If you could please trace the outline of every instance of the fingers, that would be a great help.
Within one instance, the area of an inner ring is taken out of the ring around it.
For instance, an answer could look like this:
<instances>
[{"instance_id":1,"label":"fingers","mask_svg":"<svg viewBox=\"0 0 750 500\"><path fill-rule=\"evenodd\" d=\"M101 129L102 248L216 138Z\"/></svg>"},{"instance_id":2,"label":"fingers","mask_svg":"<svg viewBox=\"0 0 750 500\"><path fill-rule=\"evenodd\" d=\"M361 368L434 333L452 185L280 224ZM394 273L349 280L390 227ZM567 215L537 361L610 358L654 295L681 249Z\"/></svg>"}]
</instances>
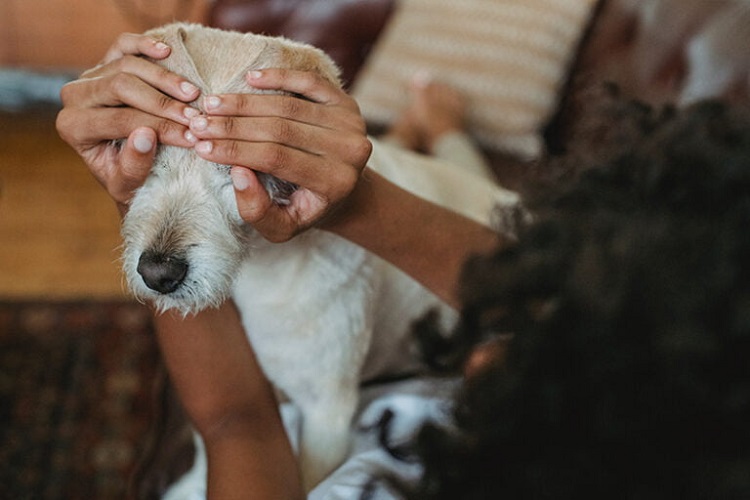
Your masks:
<instances>
[{"instance_id":1,"label":"fingers","mask_svg":"<svg viewBox=\"0 0 750 500\"><path fill-rule=\"evenodd\" d=\"M88 76L67 84L61 90L63 108L58 115L57 127L61 137L91 162L90 167L101 170L96 159L102 157L100 151L108 151L107 142L128 137L137 127L146 127L155 131L160 142L178 146L189 147L193 144L184 137L190 118L200 113L185 103L199 97L199 89L182 78L142 58L127 55L89 72ZM160 50L153 46L153 41L140 36L123 35L120 40L122 52Z\"/></svg>"},{"instance_id":2,"label":"fingers","mask_svg":"<svg viewBox=\"0 0 750 500\"><path fill-rule=\"evenodd\" d=\"M124 33L119 36L115 42L109 49L102 61L101 64L107 64L126 55L144 55L156 59L162 59L168 56L171 51L170 47L161 41L140 34Z\"/></svg>"},{"instance_id":3,"label":"fingers","mask_svg":"<svg viewBox=\"0 0 750 500\"><path fill-rule=\"evenodd\" d=\"M167 70L163 67L140 57L126 55L110 63L96 68L85 74L84 79L111 77L121 74L131 75L166 94L182 101L189 102L197 99L200 93L198 88L183 77Z\"/></svg>"},{"instance_id":4,"label":"fingers","mask_svg":"<svg viewBox=\"0 0 750 500\"><path fill-rule=\"evenodd\" d=\"M122 147L118 157L119 161L113 170L112 174L106 181L106 187L111 196L119 206L122 213L132 197L135 190L144 183L151 169L156 151L157 139L156 132L146 127L140 127L132 132Z\"/></svg>"},{"instance_id":5,"label":"fingers","mask_svg":"<svg viewBox=\"0 0 750 500\"><path fill-rule=\"evenodd\" d=\"M186 104L198 98L201 90L181 76L168 71L161 66L138 56L145 55L157 59L165 58L172 50L164 43L142 35L122 34L105 57L104 62L95 68L84 73L81 78L64 86L61 92L64 107L77 108L116 107L129 106L146 114L164 118L186 125L191 117L200 113ZM154 123L144 123L140 125L153 127Z\"/></svg>"},{"instance_id":6,"label":"fingers","mask_svg":"<svg viewBox=\"0 0 750 500\"><path fill-rule=\"evenodd\" d=\"M278 116L334 128L345 126L363 132L366 128L356 101L343 90L317 73L284 69L267 69L249 72L247 76L248 85L260 90L271 90L287 94L274 96L251 94L240 96L208 96L205 102L207 112L211 114L257 116Z\"/></svg>"},{"instance_id":7,"label":"fingers","mask_svg":"<svg viewBox=\"0 0 750 500\"><path fill-rule=\"evenodd\" d=\"M256 89L267 90L274 90L294 94L314 103L325 105L326 110L337 111L330 116L345 120L349 125L359 131L365 131L366 127L357 102L341 88L315 72L284 69L267 69L260 71L252 71L248 73L247 80L248 84ZM291 96L281 96L289 101L291 101ZM294 105L287 102L287 106Z\"/></svg>"},{"instance_id":8,"label":"fingers","mask_svg":"<svg viewBox=\"0 0 750 500\"><path fill-rule=\"evenodd\" d=\"M219 95L205 96L203 106L207 114L214 116L270 117L284 118L331 128L335 126L337 121L336 114L330 112L330 108L295 97L282 95L236 94L225 94Z\"/></svg>"},{"instance_id":9,"label":"fingers","mask_svg":"<svg viewBox=\"0 0 750 500\"><path fill-rule=\"evenodd\" d=\"M185 126L189 124L190 117L196 115L198 111L186 104L169 97L133 75L123 73L110 77L91 80L79 80L66 84L61 91L61 96L65 110L107 110L122 111L124 105L137 113L130 113L131 117L143 115L145 119L156 117L167 119ZM144 123L143 125L153 126L153 123Z\"/></svg>"},{"instance_id":10,"label":"fingers","mask_svg":"<svg viewBox=\"0 0 750 500\"><path fill-rule=\"evenodd\" d=\"M203 101L205 112L210 116L245 117L276 117L312 125L323 128L352 130L358 133L365 133L366 125L357 107L326 105L309 101L288 95L229 94L206 96Z\"/></svg>"},{"instance_id":11,"label":"fingers","mask_svg":"<svg viewBox=\"0 0 750 500\"><path fill-rule=\"evenodd\" d=\"M353 135L346 130L334 135L329 129L324 129L319 126L275 117L267 117L255 118L200 116L190 120L190 132L197 140L208 141L218 139L223 139L250 142L272 142L281 144L317 155L321 155L334 148L342 142L341 134Z\"/></svg>"},{"instance_id":12,"label":"fingers","mask_svg":"<svg viewBox=\"0 0 750 500\"><path fill-rule=\"evenodd\" d=\"M330 172L341 168L347 181L350 175L358 175L369 157L372 146L365 133L363 121L359 113L329 105L323 105L288 96L248 95L233 95L210 96L205 99L206 108L235 116L213 115L195 117L190 122L189 139L196 142L196 152L204 159L218 163L243 166L268 173L314 190L323 189L330 184Z\"/></svg>"},{"instance_id":13,"label":"fingers","mask_svg":"<svg viewBox=\"0 0 750 500\"><path fill-rule=\"evenodd\" d=\"M347 151L347 158L340 154L317 155L280 144L269 142L255 142L220 140L198 142L195 146L196 153L203 158L214 163L243 166L264 172L320 193L326 197L337 198L340 194L339 185L351 185L357 178L366 161L360 160L365 154ZM349 155L356 156L356 160L349 159ZM369 140L364 142L369 146ZM346 146L340 149L347 150Z\"/></svg>"},{"instance_id":14,"label":"fingers","mask_svg":"<svg viewBox=\"0 0 750 500\"><path fill-rule=\"evenodd\" d=\"M173 121L146 114L132 108L120 107L92 108L78 108L68 107L62 109L58 114L56 124L59 136L80 153L90 148L100 146L104 142L128 137L137 127L148 127L156 132L160 143L184 147L191 147L192 143L185 138L186 127Z\"/></svg>"},{"instance_id":15,"label":"fingers","mask_svg":"<svg viewBox=\"0 0 750 500\"><path fill-rule=\"evenodd\" d=\"M317 73L310 71L302 71L286 69L264 69L266 70L250 71L247 76L247 81L250 86L259 89L280 91L300 95L313 102L330 105L338 105L344 103L351 104L347 98L347 94L338 87Z\"/></svg>"},{"instance_id":16,"label":"fingers","mask_svg":"<svg viewBox=\"0 0 750 500\"><path fill-rule=\"evenodd\" d=\"M187 124L189 118L200 113L185 103L196 99L200 93L199 89L183 78L147 61L131 57L127 57L98 71L95 77L80 79L66 84L61 91L63 106L88 107L113 106L131 106L149 113Z\"/></svg>"},{"instance_id":17,"label":"fingers","mask_svg":"<svg viewBox=\"0 0 750 500\"><path fill-rule=\"evenodd\" d=\"M120 159L120 167L118 171L121 180L128 184L137 186L141 185L147 176L153 163L157 142L157 135L155 131L146 127L140 127L132 132L128 138L121 152Z\"/></svg>"}]
</instances>

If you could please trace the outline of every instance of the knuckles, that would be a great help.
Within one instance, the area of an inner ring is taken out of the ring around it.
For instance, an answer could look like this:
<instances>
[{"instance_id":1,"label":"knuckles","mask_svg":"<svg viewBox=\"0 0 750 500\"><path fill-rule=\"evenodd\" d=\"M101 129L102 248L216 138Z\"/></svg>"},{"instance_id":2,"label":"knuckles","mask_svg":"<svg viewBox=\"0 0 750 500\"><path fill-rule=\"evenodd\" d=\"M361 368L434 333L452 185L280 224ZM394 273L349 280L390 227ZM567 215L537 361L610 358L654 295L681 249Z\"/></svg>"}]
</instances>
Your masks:
<instances>
[{"instance_id":1,"label":"knuckles","mask_svg":"<svg viewBox=\"0 0 750 500\"><path fill-rule=\"evenodd\" d=\"M288 120L280 119L274 118L276 119L272 119L271 133L274 140L281 143L288 144L296 144L295 138L296 136L295 129Z\"/></svg>"},{"instance_id":2,"label":"knuckles","mask_svg":"<svg viewBox=\"0 0 750 500\"><path fill-rule=\"evenodd\" d=\"M62 86L60 93L60 97L64 108L65 107L71 105L75 98L78 93L78 89L80 86L80 80L74 80L76 81L69 82Z\"/></svg>"},{"instance_id":3,"label":"knuckles","mask_svg":"<svg viewBox=\"0 0 750 500\"><path fill-rule=\"evenodd\" d=\"M227 117L221 120L220 119L221 127L222 131L225 137L233 137L235 133L237 126L236 119L233 117Z\"/></svg>"},{"instance_id":4,"label":"knuckles","mask_svg":"<svg viewBox=\"0 0 750 500\"><path fill-rule=\"evenodd\" d=\"M373 149L373 144L366 136L358 135L357 138L352 145L350 150L351 150L353 162L360 170L363 169L369 159Z\"/></svg>"},{"instance_id":5,"label":"knuckles","mask_svg":"<svg viewBox=\"0 0 750 500\"><path fill-rule=\"evenodd\" d=\"M75 120L74 115L76 114L68 108L64 107L57 115L55 123L56 129L62 139L69 144L75 143L75 133L76 127L74 125Z\"/></svg>"},{"instance_id":6,"label":"knuckles","mask_svg":"<svg viewBox=\"0 0 750 500\"><path fill-rule=\"evenodd\" d=\"M127 94L132 87L134 78L131 74L123 72L119 72L109 77L109 85L111 89L114 94L121 97Z\"/></svg>"},{"instance_id":7,"label":"knuckles","mask_svg":"<svg viewBox=\"0 0 750 500\"><path fill-rule=\"evenodd\" d=\"M281 115L289 117L294 117L299 115L301 111L301 107L303 102L305 102L300 99L295 97L287 97L281 101Z\"/></svg>"},{"instance_id":8,"label":"knuckles","mask_svg":"<svg viewBox=\"0 0 750 500\"><path fill-rule=\"evenodd\" d=\"M266 165L273 167L278 177L284 178L284 173L287 169L287 167L290 163L289 156L284 148L276 144L272 144L266 148L264 155Z\"/></svg>"}]
</instances>

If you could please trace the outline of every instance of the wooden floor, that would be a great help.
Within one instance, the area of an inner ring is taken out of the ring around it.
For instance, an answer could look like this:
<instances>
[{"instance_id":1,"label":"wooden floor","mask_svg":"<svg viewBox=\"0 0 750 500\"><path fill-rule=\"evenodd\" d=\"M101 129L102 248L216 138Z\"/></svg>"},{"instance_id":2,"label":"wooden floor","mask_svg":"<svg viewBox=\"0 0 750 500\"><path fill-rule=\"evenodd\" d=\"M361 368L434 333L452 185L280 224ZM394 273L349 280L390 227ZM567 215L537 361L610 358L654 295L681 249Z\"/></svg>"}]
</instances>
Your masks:
<instances>
[{"instance_id":1,"label":"wooden floor","mask_svg":"<svg viewBox=\"0 0 750 500\"><path fill-rule=\"evenodd\" d=\"M118 265L119 219L112 203L71 148L58 137L54 125L56 109L24 113L0 113L0 300L48 300L109 299L126 297Z\"/></svg>"}]
</instances>

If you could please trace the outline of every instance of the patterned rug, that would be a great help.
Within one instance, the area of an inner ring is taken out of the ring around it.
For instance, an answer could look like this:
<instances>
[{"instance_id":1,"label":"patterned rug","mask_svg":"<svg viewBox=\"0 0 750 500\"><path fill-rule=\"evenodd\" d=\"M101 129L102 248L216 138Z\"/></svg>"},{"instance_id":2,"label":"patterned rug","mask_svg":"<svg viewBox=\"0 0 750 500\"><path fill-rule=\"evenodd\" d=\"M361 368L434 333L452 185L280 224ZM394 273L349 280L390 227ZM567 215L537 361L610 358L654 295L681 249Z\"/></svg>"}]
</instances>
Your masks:
<instances>
[{"instance_id":1,"label":"patterned rug","mask_svg":"<svg viewBox=\"0 0 750 500\"><path fill-rule=\"evenodd\" d=\"M153 335L149 312L141 305L129 303L0 303L0 473L0 499L125 499L131 477L148 444L147 435L155 415L154 383L160 372L157 349Z\"/></svg>"}]
</instances>

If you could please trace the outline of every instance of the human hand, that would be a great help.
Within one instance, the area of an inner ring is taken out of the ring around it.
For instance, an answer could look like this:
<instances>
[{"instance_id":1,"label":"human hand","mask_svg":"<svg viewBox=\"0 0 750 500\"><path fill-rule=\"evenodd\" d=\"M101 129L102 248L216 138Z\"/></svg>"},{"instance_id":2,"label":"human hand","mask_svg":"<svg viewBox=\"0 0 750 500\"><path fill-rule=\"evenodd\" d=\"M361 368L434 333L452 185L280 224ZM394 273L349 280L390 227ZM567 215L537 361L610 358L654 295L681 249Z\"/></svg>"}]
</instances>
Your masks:
<instances>
[{"instance_id":1,"label":"human hand","mask_svg":"<svg viewBox=\"0 0 750 500\"><path fill-rule=\"evenodd\" d=\"M195 150L198 155L209 161L233 166L231 172L240 216L270 241L281 242L318 223L346 198L355 186L373 148L367 137L365 125L356 102L341 89L314 73L282 69L268 69L250 72L247 77L248 84L257 89L283 91L293 95L230 94L205 97L203 109L207 115L191 118L188 138L196 141ZM289 205L274 204L253 171L262 171L298 185L299 189L292 194Z\"/></svg>"},{"instance_id":2,"label":"human hand","mask_svg":"<svg viewBox=\"0 0 750 500\"><path fill-rule=\"evenodd\" d=\"M94 176L105 188L123 213L135 189L143 183L150 170L158 142L186 147L193 145L184 137L190 118L199 112L186 104L199 97L199 89L182 77L168 71L142 57L147 56L156 60L166 58L171 51L168 46L149 37L133 34L122 34L109 50L100 64L82 74L80 78L64 86L61 92L63 108L58 115L56 123L59 135L81 156Z\"/></svg>"}]
</instances>

